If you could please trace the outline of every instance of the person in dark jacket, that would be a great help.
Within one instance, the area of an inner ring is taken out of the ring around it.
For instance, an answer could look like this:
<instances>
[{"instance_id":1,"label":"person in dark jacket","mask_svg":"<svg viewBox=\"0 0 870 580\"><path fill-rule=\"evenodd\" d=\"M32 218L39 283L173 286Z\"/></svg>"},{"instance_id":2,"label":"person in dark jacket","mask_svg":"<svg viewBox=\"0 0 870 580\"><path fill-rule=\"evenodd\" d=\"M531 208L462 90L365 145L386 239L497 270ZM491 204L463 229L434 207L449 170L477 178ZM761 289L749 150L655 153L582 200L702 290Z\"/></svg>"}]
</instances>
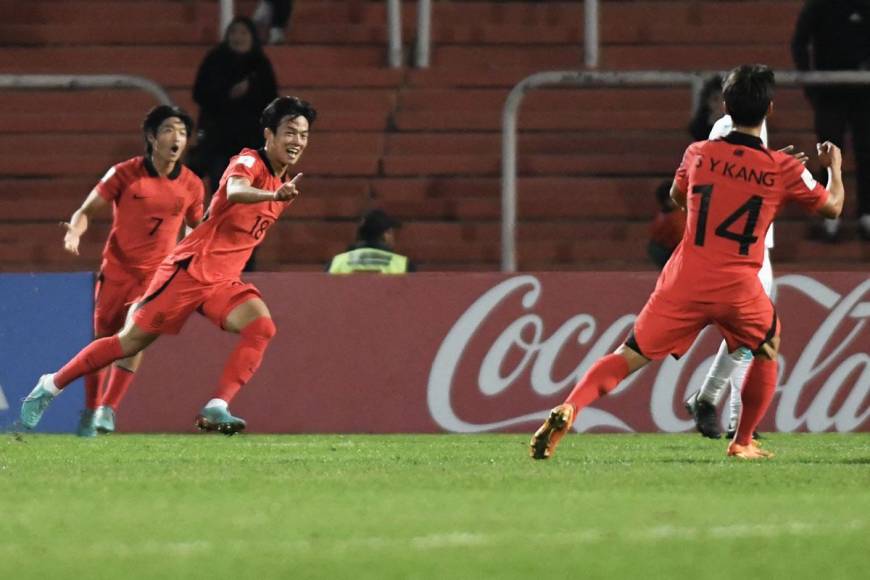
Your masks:
<instances>
[{"instance_id":1,"label":"person in dark jacket","mask_svg":"<svg viewBox=\"0 0 870 580\"><path fill-rule=\"evenodd\" d=\"M799 15L791 46L793 58L797 69L803 71L816 70L821 71L870 70L870 0L807 0ZM870 86L809 86L806 92L815 110L815 129L820 142L830 141L842 147L846 131L850 132L854 148L857 179L859 234L870 241ZM833 241L839 236L839 219L825 221L826 236Z\"/></svg>"},{"instance_id":2,"label":"person in dark jacket","mask_svg":"<svg viewBox=\"0 0 870 580\"><path fill-rule=\"evenodd\" d=\"M261 148L264 139L259 121L260 112L277 97L277 83L271 63L263 51L253 22L248 17L236 17L229 23L223 41L208 53L198 69L192 95L200 108L198 142L194 166L200 173L208 176L212 193L218 188L220 178L231 157L244 147Z\"/></svg>"}]
</instances>

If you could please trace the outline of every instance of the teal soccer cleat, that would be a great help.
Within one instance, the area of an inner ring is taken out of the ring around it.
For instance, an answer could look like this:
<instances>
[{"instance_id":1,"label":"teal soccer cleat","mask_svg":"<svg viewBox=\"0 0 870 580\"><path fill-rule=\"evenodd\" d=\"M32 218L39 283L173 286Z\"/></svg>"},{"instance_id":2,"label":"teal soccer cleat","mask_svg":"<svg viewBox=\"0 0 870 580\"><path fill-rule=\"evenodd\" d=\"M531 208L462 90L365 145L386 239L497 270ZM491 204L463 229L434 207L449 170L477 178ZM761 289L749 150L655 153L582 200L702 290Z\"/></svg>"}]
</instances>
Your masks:
<instances>
[{"instance_id":1,"label":"teal soccer cleat","mask_svg":"<svg viewBox=\"0 0 870 580\"><path fill-rule=\"evenodd\" d=\"M90 409L85 409L81 411L77 434L80 437L96 437L97 431L95 428L95 411Z\"/></svg>"},{"instance_id":2,"label":"teal soccer cleat","mask_svg":"<svg viewBox=\"0 0 870 580\"><path fill-rule=\"evenodd\" d=\"M50 388L54 374L47 374L41 376L37 384L34 388L23 401L20 412L20 419L23 426L28 429L34 429L41 419L45 411L55 397Z\"/></svg>"},{"instance_id":3,"label":"teal soccer cleat","mask_svg":"<svg viewBox=\"0 0 870 580\"><path fill-rule=\"evenodd\" d=\"M216 431L230 436L245 429L247 423L242 419L231 415L226 407L209 407L202 409L196 419L195 424L201 431Z\"/></svg>"},{"instance_id":4,"label":"teal soccer cleat","mask_svg":"<svg viewBox=\"0 0 870 580\"><path fill-rule=\"evenodd\" d=\"M103 434L113 433L115 430L115 414L113 409L108 406L104 405L97 408L94 417L94 427L98 433Z\"/></svg>"}]
</instances>

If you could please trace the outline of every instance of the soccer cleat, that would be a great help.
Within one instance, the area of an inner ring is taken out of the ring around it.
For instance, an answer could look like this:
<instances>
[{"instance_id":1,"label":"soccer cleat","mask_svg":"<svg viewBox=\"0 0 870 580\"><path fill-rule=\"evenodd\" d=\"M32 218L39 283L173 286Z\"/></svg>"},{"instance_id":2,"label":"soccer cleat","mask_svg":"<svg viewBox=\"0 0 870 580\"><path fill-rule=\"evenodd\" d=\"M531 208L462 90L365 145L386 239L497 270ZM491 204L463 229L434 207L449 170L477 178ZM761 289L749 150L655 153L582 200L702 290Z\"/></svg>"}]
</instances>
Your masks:
<instances>
[{"instance_id":1,"label":"soccer cleat","mask_svg":"<svg viewBox=\"0 0 870 580\"><path fill-rule=\"evenodd\" d=\"M204 431L216 431L230 436L245 429L247 423L242 419L231 415L226 407L208 407L202 409L196 419L195 426Z\"/></svg>"},{"instance_id":2,"label":"soccer cleat","mask_svg":"<svg viewBox=\"0 0 870 580\"><path fill-rule=\"evenodd\" d=\"M694 420L697 430L705 437L713 439L719 439L722 435L718 423L715 406L698 398L697 392L684 402L684 407Z\"/></svg>"},{"instance_id":3,"label":"soccer cleat","mask_svg":"<svg viewBox=\"0 0 870 580\"><path fill-rule=\"evenodd\" d=\"M98 407L94 415L94 425L97 432L104 434L113 433L115 430L115 415L114 411L110 406L103 405Z\"/></svg>"},{"instance_id":4,"label":"soccer cleat","mask_svg":"<svg viewBox=\"0 0 870 580\"><path fill-rule=\"evenodd\" d=\"M80 419L77 431L77 435L80 437L96 437L97 433L95 426L95 415L96 411L91 409L83 409L80 415Z\"/></svg>"},{"instance_id":5,"label":"soccer cleat","mask_svg":"<svg viewBox=\"0 0 870 580\"><path fill-rule=\"evenodd\" d=\"M547 459L552 456L559 441L570 429L573 423L575 412L573 406L566 403L553 408L544 424L536 431L530 442L530 456L534 459Z\"/></svg>"},{"instance_id":6,"label":"soccer cleat","mask_svg":"<svg viewBox=\"0 0 870 580\"><path fill-rule=\"evenodd\" d=\"M53 378L54 374L47 374L41 376L37 384L34 388L22 402L20 413L20 419L23 426L28 429L32 429L36 427L45 411L55 397L47 388Z\"/></svg>"},{"instance_id":7,"label":"soccer cleat","mask_svg":"<svg viewBox=\"0 0 870 580\"><path fill-rule=\"evenodd\" d=\"M731 457L735 457L748 460L767 459L771 459L776 456L771 452L762 449L757 445L753 441L750 445L742 446L733 441L729 445L727 451L727 456Z\"/></svg>"}]
</instances>

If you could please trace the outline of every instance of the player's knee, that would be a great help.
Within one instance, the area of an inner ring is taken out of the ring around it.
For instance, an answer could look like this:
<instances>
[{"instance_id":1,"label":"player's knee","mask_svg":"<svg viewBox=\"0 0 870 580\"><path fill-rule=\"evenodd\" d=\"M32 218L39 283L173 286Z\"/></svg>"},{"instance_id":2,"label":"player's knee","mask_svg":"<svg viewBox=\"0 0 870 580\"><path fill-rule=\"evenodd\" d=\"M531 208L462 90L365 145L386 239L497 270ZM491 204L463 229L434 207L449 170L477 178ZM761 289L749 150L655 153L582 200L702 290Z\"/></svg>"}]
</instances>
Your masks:
<instances>
[{"instance_id":1,"label":"player's knee","mask_svg":"<svg viewBox=\"0 0 870 580\"><path fill-rule=\"evenodd\" d=\"M271 318L265 316L256 319L247 325L242 329L240 334L245 338L268 343L276 335L277 328Z\"/></svg>"}]
</instances>

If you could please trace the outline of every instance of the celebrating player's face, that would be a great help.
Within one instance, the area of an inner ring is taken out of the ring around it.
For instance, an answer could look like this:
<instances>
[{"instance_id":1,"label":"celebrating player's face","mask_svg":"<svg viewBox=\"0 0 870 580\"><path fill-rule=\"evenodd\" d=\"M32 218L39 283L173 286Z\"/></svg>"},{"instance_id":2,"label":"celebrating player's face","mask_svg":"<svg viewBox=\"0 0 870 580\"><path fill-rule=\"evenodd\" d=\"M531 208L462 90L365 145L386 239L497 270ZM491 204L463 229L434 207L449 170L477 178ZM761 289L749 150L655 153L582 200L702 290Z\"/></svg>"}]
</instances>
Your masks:
<instances>
[{"instance_id":1,"label":"celebrating player's face","mask_svg":"<svg viewBox=\"0 0 870 580\"><path fill-rule=\"evenodd\" d=\"M174 162L179 160L186 145L188 136L185 124L177 117L170 117L161 123L156 132L156 137L148 137L152 145L153 155L159 158Z\"/></svg>"},{"instance_id":2,"label":"celebrating player's face","mask_svg":"<svg viewBox=\"0 0 870 580\"><path fill-rule=\"evenodd\" d=\"M309 131L309 123L305 117L299 116L292 118L288 116L283 118L274 133L266 129L267 147L270 151L270 157L283 165L293 165L298 161L307 146Z\"/></svg>"}]
</instances>

